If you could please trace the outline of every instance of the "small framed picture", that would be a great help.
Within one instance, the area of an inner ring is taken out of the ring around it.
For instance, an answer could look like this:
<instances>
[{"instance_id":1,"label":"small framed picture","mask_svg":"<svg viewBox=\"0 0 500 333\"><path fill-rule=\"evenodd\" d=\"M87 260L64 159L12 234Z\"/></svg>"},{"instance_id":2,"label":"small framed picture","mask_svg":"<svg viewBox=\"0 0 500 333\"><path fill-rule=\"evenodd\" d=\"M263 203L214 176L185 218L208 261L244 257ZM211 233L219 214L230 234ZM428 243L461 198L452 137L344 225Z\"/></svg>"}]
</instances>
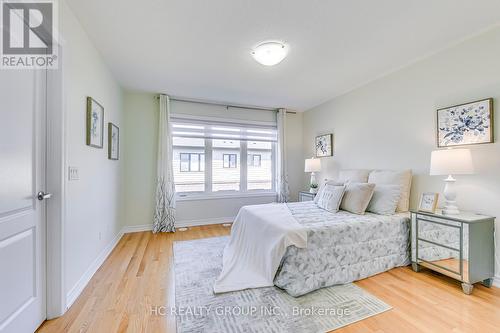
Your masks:
<instances>
[{"instance_id":1,"label":"small framed picture","mask_svg":"<svg viewBox=\"0 0 500 333\"><path fill-rule=\"evenodd\" d=\"M118 160L119 158L119 127L111 123L108 123L108 159L113 160Z\"/></svg>"},{"instance_id":2,"label":"small framed picture","mask_svg":"<svg viewBox=\"0 0 500 333\"><path fill-rule=\"evenodd\" d=\"M437 147L443 147L462 146L464 145L494 143L494 117L493 98L486 99L458 105L437 110Z\"/></svg>"},{"instance_id":3,"label":"small framed picture","mask_svg":"<svg viewBox=\"0 0 500 333\"><path fill-rule=\"evenodd\" d=\"M426 212L435 213L438 201L439 193L427 192L421 195L421 198L419 206L419 210L422 211Z\"/></svg>"},{"instance_id":4,"label":"small framed picture","mask_svg":"<svg viewBox=\"0 0 500 333\"><path fill-rule=\"evenodd\" d=\"M87 97L87 116L86 123L87 127L86 144L93 147L98 148L103 148L104 122L104 109L102 105L101 105L91 97Z\"/></svg>"},{"instance_id":5,"label":"small framed picture","mask_svg":"<svg viewBox=\"0 0 500 333\"><path fill-rule=\"evenodd\" d=\"M315 140L316 157L325 157L332 156L333 154L333 135L331 134L327 134L325 135L317 136Z\"/></svg>"}]
</instances>

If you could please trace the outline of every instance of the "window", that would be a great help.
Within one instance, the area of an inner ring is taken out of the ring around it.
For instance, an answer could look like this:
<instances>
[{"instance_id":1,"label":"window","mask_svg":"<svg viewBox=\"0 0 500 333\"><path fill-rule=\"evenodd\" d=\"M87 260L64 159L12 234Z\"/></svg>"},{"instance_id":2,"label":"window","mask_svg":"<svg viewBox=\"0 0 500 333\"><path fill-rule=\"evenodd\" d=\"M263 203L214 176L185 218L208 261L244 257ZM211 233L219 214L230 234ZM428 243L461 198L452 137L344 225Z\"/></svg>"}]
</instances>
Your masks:
<instances>
[{"instance_id":1,"label":"window","mask_svg":"<svg viewBox=\"0 0 500 333\"><path fill-rule=\"evenodd\" d=\"M247 157L248 165L248 166L255 167L261 167L261 155L259 154L248 154L248 159Z\"/></svg>"},{"instance_id":2,"label":"window","mask_svg":"<svg viewBox=\"0 0 500 333\"><path fill-rule=\"evenodd\" d=\"M193 138L173 137L173 168L176 192L205 192L205 139Z\"/></svg>"},{"instance_id":3,"label":"window","mask_svg":"<svg viewBox=\"0 0 500 333\"><path fill-rule=\"evenodd\" d=\"M204 171L204 152L203 154L199 153L180 153L180 172L197 172Z\"/></svg>"},{"instance_id":4,"label":"window","mask_svg":"<svg viewBox=\"0 0 500 333\"><path fill-rule=\"evenodd\" d=\"M239 140L228 140L212 139L212 192L225 191L240 191L241 187L240 185L241 179L241 163L238 163L241 157L241 148L242 142Z\"/></svg>"},{"instance_id":5,"label":"window","mask_svg":"<svg viewBox=\"0 0 500 333\"><path fill-rule=\"evenodd\" d=\"M173 117L173 162L176 191L182 196L189 196L193 194L202 195L240 193L259 191L269 192L274 190L274 184L276 127L272 125L259 126L227 122L184 119Z\"/></svg>"},{"instance_id":6,"label":"window","mask_svg":"<svg viewBox=\"0 0 500 333\"><path fill-rule=\"evenodd\" d=\"M251 158L251 164L248 169L247 183L247 190L273 190L273 143L260 141L247 141L249 162Z\"/></svg>"},{"instance_id":7,"label":"window","mask_svg":"<svg viewBox=\"0 0 500 333\"><path fill-rule=\"evenodd\" d=\"M237 166L237 155L235 154L223 154L223 168L236 168Z\"/></svg>"}]
</instances>

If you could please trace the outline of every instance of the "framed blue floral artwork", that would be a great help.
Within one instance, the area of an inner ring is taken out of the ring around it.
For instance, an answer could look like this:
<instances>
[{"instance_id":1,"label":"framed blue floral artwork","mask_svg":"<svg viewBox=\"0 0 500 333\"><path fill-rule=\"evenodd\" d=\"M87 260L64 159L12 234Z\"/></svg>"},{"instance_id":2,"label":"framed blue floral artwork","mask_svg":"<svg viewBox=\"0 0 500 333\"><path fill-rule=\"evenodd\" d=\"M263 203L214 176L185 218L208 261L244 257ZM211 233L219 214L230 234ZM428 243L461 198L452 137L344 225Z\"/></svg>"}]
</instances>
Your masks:
<instances>
[{"instance_id":1,"label":"framed blue floral artwork","mask_svg":"<svg viewBox=\"0 0 500 333\"><path fill-rule=\"evenodd\" d=\"M438 147L448 147L477 144L494 143L493 99L491 98L458 105L437 110L437 143Z\"/></svg>"}]
</instances>

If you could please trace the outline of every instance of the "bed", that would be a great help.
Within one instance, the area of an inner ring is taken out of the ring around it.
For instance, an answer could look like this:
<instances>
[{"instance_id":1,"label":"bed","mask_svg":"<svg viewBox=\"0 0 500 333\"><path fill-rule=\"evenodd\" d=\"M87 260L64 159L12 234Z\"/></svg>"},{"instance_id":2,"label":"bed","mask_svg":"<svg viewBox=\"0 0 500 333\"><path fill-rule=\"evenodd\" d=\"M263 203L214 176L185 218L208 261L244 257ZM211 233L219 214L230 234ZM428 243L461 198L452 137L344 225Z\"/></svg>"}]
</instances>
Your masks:
<instances>
[{"instance_id":1,"label":"bed","mask_svg":"<svg viewBox=\"0 0 500 333\"><path fill-rule=\"evenodd\" d=\"M306 248L288 247L274 280L276 286L283 289L292 296L299 296L323 287L347 283L368 277L388 270L395 267L404 266L410 264L409 251L409 213L399 213L387 216L368 213L364 215L358 215L343 211L331 213L320 208L312 201L286 204L296 220L307 229L307 236L308 240Z\"/></svg>"},{"instance_id":2,"label":"bed","mask_svg":"<svg viewBox=\"0 0 500 333\"><path fill-rule=\"evenodd\" d=\"M217 293L272 286L279 287L292 296L296 297L324 287L356 281L410 263L410 220L408 210L411 181L411 170L398 171L376 170L349 170L339 174L341 184L324 184L324 192L319 194L318 202L278 203L242 207L233 224L229 241L224 250L222 270L212 289ZM366 206L376 205L392 203L392 211L384 213ZM375 214L367 211L380 212Z\"/></svg>"}]
</instances>

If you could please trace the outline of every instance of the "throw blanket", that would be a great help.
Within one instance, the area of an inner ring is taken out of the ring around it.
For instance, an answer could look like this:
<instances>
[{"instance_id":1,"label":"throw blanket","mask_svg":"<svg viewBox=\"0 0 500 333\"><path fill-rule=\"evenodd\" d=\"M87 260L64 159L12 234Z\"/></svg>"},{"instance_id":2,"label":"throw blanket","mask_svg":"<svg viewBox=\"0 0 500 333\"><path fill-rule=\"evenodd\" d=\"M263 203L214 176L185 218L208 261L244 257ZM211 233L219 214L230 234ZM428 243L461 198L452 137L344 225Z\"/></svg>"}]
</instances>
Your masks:
<instances>
[{"instance_id":1,"label":"throw blanket","mask_svg":"<svg viewBox=\"0 0 500 333\"><path fill-rule=\"evenodd\" d=\"M219 293L254 288L273 286L273 281L278 268L287 248L291 245L301 248L307 247L307 231L295 220L286 204L266 204L260 205L245 206L241 208L232 226L230 240L225 249L223 256L223 268L214 286L214 292Z\"/></svg>"}]
</instances>

